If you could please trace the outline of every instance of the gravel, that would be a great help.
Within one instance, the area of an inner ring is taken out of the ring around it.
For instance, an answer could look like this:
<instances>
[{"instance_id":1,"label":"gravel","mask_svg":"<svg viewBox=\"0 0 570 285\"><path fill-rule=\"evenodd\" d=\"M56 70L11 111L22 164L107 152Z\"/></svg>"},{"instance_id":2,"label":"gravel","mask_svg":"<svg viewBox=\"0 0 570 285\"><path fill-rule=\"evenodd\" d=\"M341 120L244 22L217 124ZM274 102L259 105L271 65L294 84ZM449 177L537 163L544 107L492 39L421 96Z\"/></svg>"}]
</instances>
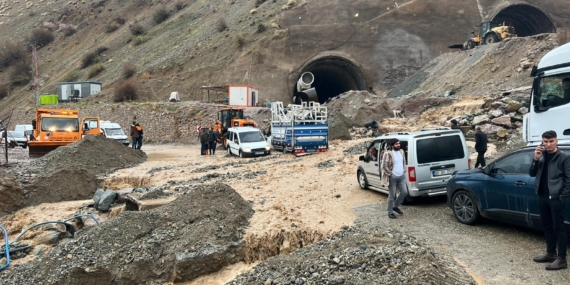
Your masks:
<instances>
[{"instance_id":1,"label":"gravel","mask_svg":"<svg viewBox=\"0 0 570 285\"><path fill-rule=\"evenodd\" d=\"M354 228L345 227L342 231L336 233L319 242L308 247L302 248L291 254L273 257L262 262L249 272L239 276L226 284L280 284L284 285L305 284L476 284L456 263L445 258L441 258L431 249L419 242L414 238L389 229L376 228L372 229Z\"/></svg>"}]
</instances>

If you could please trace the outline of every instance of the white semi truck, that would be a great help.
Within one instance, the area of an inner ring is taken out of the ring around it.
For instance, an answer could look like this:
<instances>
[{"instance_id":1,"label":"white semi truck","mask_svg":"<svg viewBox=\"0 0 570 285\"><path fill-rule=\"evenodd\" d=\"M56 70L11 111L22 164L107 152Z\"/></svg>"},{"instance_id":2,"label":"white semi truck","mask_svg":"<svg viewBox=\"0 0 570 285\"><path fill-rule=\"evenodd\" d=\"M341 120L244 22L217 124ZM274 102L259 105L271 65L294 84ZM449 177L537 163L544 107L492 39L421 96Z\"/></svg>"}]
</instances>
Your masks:
<instances>
[{"instance_id":1,"label":"white semi truck","mask_svg":"<svg viewBox=\"0 0 570 285\"><path fill-rule=\"evenodd\" d=\"M553 130L557 133L559 144L570 143L570 42L552 50L545 55L540 61L538 66L533 67L531 74L534 78L531 94L531 102L528 114L525 115L523 122L523 136L528 145L537 145L541 143L542 133L549 130Z\"/></svg>"}]
</instances>

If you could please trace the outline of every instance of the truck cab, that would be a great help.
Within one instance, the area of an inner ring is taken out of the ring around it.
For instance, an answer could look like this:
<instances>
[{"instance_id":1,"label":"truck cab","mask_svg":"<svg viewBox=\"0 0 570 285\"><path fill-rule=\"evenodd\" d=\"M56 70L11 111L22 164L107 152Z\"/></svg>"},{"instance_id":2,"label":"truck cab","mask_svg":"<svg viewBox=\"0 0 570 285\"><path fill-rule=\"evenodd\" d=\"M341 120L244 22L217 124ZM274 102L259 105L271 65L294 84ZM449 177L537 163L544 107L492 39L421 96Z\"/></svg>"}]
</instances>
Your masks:
<instances>
[{"instance_id":1,"label":"truck cab","mask_svg":"<svg viewBox=\"0 0 570 285\"><path fill-rule=\"evenodd\" d=\"M541 143L542 133L549 130L554 130L557 134L559 142L570 142L570 55L570 44L565 44L547 53L533 69L531 74L534 78L530 99L531 104L528 112L523 119L524 138L528 145L536 145Z\"/></svg>"}]
</instances>

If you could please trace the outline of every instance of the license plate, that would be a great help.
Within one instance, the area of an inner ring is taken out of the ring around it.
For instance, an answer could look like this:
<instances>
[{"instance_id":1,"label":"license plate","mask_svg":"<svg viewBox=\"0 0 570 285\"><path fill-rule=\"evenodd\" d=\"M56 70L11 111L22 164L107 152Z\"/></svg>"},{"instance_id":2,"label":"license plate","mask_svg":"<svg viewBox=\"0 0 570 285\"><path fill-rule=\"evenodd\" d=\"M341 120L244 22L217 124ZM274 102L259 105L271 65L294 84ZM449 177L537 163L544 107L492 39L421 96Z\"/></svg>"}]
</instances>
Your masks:
<instances>
[{"instance_id":1,"label":"license plate","mask_svg":"<svg viewBox=\"0 0 570 285\"><path fill-rule=\"evenodd\" d=\"M437 176L450 175L454 172L454 168L449 168L451 169L444 169L440 170L432 171L432 176Z\"/></svg>"},{"instance_id":2,"label":"license plate","mask_svg":"<svg viewBox=\"0 0 570 285\"><path fill-rule=\"evenodd\" d=\"M264 154L264 152L255 152L256 155L260 155Z\"/></svg>"}]
</instances>

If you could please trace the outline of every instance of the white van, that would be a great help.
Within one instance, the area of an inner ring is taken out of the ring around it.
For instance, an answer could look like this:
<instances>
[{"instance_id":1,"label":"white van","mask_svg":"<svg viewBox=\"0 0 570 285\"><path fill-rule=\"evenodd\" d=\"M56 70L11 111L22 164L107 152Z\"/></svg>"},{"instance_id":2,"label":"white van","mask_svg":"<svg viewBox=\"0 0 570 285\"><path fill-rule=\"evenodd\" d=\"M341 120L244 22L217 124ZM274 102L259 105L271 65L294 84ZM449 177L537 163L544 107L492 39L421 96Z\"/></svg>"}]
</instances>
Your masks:
<instances>
[{"instance_id":1,"label":"white van","mask_svg":"<svg viewBox=\"0 0 570 285\"><path fill-rule=\"evenodd\" d=\"M16 125L14 131L19 133L23 135L29 140L31 140L31 137L33 133L33 126L30 124L23 124L21 125Z\"/></svg>"},{"instance_id":2,"label":"white van","mask_svg":"<svg viewBox=\"0 0 570 285\"><path fill-rule=\"evenodd\" d=\"M248 156L269 155L270 153L270 146L265 139L262 133L259 129L252 127L237 127L235 128L229 128L227 133L227 137L228 145L227 151L229 155L233 154L242 157Z\"/></svg>"},{"instance_id":3,"label":"white van","mask_svg":"<svg viewBox=\"0 0 570 285\"><path fill-rule=\"evenodd\" d=\"M126 146L130 145L129 144L129 139L122 129L120 125L119 124L108 121L102 121L101 124L101 130L107 139L108 138L113 139L120 143L121 143Z\"/></svg>"},{"instance_id":4,"label":"white van","mask_svg":"<svg viewBox=\"0 0 570 285\"><path fill-rule=\"evenodd\" d=\"M454 130L444 127L440 128L423 130L418 132L408 132L390 133L377 137L369 146L365 155L359 157L357 172L358 183L362 189L370 189L388 194L388 185L382 185L381 161L383 152L390 151L389 142L394 139L398 139L406 155L407 182L409 194L405 201L411 202L414 198L441 195L446 195L446 183L455 171L470 169L470 154L463 133L459 130ZM378 157L374 160L370 154L370 148L376 148Z\"/></svg>"}]
</instances>

